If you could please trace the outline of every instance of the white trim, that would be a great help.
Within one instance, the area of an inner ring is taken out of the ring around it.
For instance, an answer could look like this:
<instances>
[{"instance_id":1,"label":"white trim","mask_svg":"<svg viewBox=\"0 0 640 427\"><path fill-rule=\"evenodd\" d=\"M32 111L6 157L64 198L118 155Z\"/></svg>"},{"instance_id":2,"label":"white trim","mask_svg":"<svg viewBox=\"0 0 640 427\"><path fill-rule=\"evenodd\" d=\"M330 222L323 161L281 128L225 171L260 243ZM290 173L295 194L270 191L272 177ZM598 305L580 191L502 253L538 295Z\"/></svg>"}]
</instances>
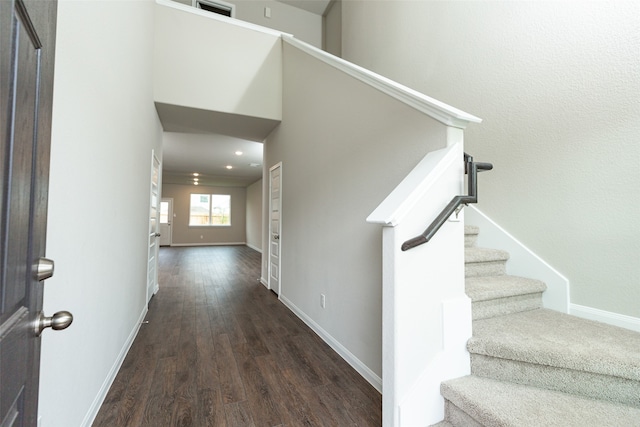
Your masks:
<instances>
[{"instance_id":1,"label":"white trim","mask_svg":"<svg viewBox=\"0 0 640 427\"><path fill-rule=\"evenodd\" d=\"M262 249L248 243L247 242L246 246L262 254Z\"/></svg>"},{"instance_id":2,"label":"white trim","mask_svg":"<svg viewBox=\"0 0 640 427\"><path fill-rule=\"evenodd\" d=\"M269 168L268 179L268 215L267 213L269 227L268 228L268 238L267 245L268 249L267 254L267 288L271 290L274 288L271 285L271 247L272 225L271 215L272 209L271 202L272 204L272 172L276 169L280 168L280 192L279 196L280 208L279 226L278 263L278 288L275 292L279 295L281 294L282 284L282 262L281 258L282 252L282 240L283 210L282 197L283 193L282 162L279 162Z\"/></svg>"},{"instance_id":3,"label":"white trim","mask_svg":"<svg viewBox=\"0 0 640 427\"><path fill-rule=\"evenodd\" d=\"M470 123L480 123L482 119L437 100L364 68L337 57L299 40L295 39L292 35L282 34L282 40L325 63L351 76L364 83L369 85L394 98L431 117L447 125L463 129Z\"/></svg>"},{"instance_id":4,"label":"white trim","mask_svg":"<svg viewBox=\"0 0 640 427\"><path fill-rule=\"evenodd\" d=\"M81 424L82 427L90 427L95 419L103 403L105 398L117 375L136 337L148 311L146 303L137 322L124 344L113 365L85 416Z\"/></svg>"},{"instance_id":5,"label":"white trim","mask_svg":"<svg viewBox=\"0 0 640 427\"><path fill-rule=\"evenodd\" d=\"M260 278L259 280L262 285L266 287L265 288L269 289L269 285L267 280L265 278L261 277Z\"/></svg>"},{"instance_id":6,"label":"white trim","mask_svg":"<svg viewBox=\"0 0 640 427\"><path fill-rule=\"evenodd\" d=\"M379 392L382 393L382 379L369 368L346 348L341 344L326 331L283 295L278 295L281 302L295 314L320 337L365 379Z\"/></svg>"},{"instance_id":7,"label":"white trim","mask_svg":"<svg viewBox=\"0 0 640 427\"><path fill-rule=\"evenodd\" d=\"M569 314L579 317L604 323L638 332L640 332L640 318L620 314L571 303L569 310Z\"/></svg>"},{"instance_id":8,"label":"white trim","mask_svg":"<svg viewBox=\"0 0 640 427\"><path fill-rule=\"evenodd\" d=\"M413 208L454 162L461 160L458 155L461 144L455 144L448 147L428 153L418 164L368 217L366 221L370 223L376 223L396 227L402 220Z\"/></svg>"},{"instance_id":9,"label":"white trim","mask_svg":"<svg viewBox=\"0 0 640 427\"><path fill-rule=\"evenodd\" d=\"M153 295L157 292L158 284L158 260L160 243L158 236L160 229L160 205L162 197L161 185L162 163L156 154L155 149L151 149L151 163L148 213L149 211L149 228L151 224L150 216L153 198L154 176L154 170L156 162L158 166L157 173L156 192L156 202L155 211L156 209L155 223L153 251L153 257L155 265L153 277L152 290L149 289L149 263L151 256L151 233L148 234L147 246L147 279L145 288L146 294L146 302L148 303Z\"/></svg>"},{"instance_id":10,"label":"white trim","mask_svg":"<svg viewBox=\"0 0 640 427\"><path fill-rule=\"evenodd\" d=\"M194 246L192 247L209 246L232 246L245 245L246 247L246 242L222 242L220 243L174 243L170 246L173 247L189 247Z\"/></svg>"},{"instance_id":11,"label":"white trim","mask_svg":"<svg viewBox=\"0 0 640 427\"><path fill-rule=\"evenodd\" d=\"M477 241L478 245L507 251L511 255L507 264L507 274L515 275L540 280L546 284L547 289L543 294L543 307L565 313L569 313L570 293L570 283L568 279L549 264L488 217L474 206L467 206L465 210L465 224L478 226L480 230Z\"/></svg>"}]
</instances>

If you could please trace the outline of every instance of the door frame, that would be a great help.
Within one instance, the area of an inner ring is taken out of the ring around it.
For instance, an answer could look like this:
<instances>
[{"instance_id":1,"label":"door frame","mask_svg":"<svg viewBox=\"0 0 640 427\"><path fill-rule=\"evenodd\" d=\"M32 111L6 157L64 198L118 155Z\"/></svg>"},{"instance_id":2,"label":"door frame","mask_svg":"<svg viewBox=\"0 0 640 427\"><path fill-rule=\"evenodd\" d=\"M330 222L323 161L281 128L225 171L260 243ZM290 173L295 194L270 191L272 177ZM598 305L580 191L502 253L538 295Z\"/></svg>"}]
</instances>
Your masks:
<instances>
[{"instance_id":1,"label":"door frame","mask_svg":"<svg viewBox=\"0 0 640 427\"><path fill-rule=\"evenodd\" d=\"M281 269L282 260L281 256L282 252L282 210L282 162L280 162L269 168L268 178L269 182L268 201L268 252L268 264L267 277L268 289L273 290L272 281L272 262L271 264L272 249L271 240L273 235L271 218L272 206L272 181L271 176L274 170L280 168L280 194L279 201L280 199L279 235L278 253L277 255L278 263L277 267L278 271L278 289L273 291L277 291L278 297L280 300L282 285L282 267Z\"/></svg>"}]
</instances>

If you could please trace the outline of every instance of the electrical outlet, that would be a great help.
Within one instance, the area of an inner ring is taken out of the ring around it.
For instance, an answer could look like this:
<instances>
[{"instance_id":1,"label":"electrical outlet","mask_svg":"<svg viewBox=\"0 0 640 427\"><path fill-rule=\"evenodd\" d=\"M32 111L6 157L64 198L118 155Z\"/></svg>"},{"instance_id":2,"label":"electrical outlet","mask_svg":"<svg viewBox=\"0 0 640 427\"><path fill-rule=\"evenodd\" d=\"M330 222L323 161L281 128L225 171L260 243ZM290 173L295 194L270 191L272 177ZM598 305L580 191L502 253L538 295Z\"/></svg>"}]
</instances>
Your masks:
<instances>
[{"instance_id":1,"label":"electrical outlet","mask_svg":"<svg viewBox=\"0 0 640 427\"><path fill-rule=\"evenodd\" d=\"M321 294L320 297L321 297L320 299L320 303L322 308L325 308L326 299L324 294Z\"/></svg>"}]
</instances>

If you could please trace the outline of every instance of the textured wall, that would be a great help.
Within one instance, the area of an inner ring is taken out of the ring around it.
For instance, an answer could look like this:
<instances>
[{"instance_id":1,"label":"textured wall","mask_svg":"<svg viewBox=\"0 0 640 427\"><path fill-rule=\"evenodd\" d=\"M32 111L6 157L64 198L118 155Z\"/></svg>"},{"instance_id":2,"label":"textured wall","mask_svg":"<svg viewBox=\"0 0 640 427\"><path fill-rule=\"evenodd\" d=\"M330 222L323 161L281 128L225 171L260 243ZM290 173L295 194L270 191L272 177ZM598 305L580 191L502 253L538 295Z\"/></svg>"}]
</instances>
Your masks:
<instances>
[{"instance_id":1,"label":"textured wall","mask_svg":"<svg viewBox=\"0 0 640 427\"><path fill-rule=\"evenodd\" d=\"M465 136L466 148L477 160L494 162L494 171L480 175L479 208L570 279L572 303L633 316L640 317L640 257L640 193L636 190L640 177L640 19L640 4L636 2L491 2L344 1L343 6L343 57L485 119L482 124L470 127Z\"/></svg>"}]
</instances>

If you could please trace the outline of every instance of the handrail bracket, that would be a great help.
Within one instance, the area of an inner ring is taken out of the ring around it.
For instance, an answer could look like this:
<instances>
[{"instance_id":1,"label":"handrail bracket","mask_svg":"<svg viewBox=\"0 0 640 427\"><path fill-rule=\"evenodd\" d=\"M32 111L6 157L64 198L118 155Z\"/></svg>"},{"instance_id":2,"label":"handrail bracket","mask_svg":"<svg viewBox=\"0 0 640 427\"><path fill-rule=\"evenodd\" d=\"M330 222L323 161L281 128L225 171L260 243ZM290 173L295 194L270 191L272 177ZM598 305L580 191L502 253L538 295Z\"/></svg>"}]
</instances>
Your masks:
<instances>
[{"instance_id":1,"label":"handrail bracket","mask_svg":"<svg viewBox=\"0 0 640 427\"><path fill-rule=\"evenodd\" d=\"M402 245L401 250L405 251L428 242L436 233L452 214L458 215L462 208L470 203L477 203L477 173L481 171L493 170L493 165L489 163L474 162L473 157L464 152L465 172L468 177L468 195L463 195L455 196L427 228L422 234L406 241Z\"/></svg>"}]
</instances>

